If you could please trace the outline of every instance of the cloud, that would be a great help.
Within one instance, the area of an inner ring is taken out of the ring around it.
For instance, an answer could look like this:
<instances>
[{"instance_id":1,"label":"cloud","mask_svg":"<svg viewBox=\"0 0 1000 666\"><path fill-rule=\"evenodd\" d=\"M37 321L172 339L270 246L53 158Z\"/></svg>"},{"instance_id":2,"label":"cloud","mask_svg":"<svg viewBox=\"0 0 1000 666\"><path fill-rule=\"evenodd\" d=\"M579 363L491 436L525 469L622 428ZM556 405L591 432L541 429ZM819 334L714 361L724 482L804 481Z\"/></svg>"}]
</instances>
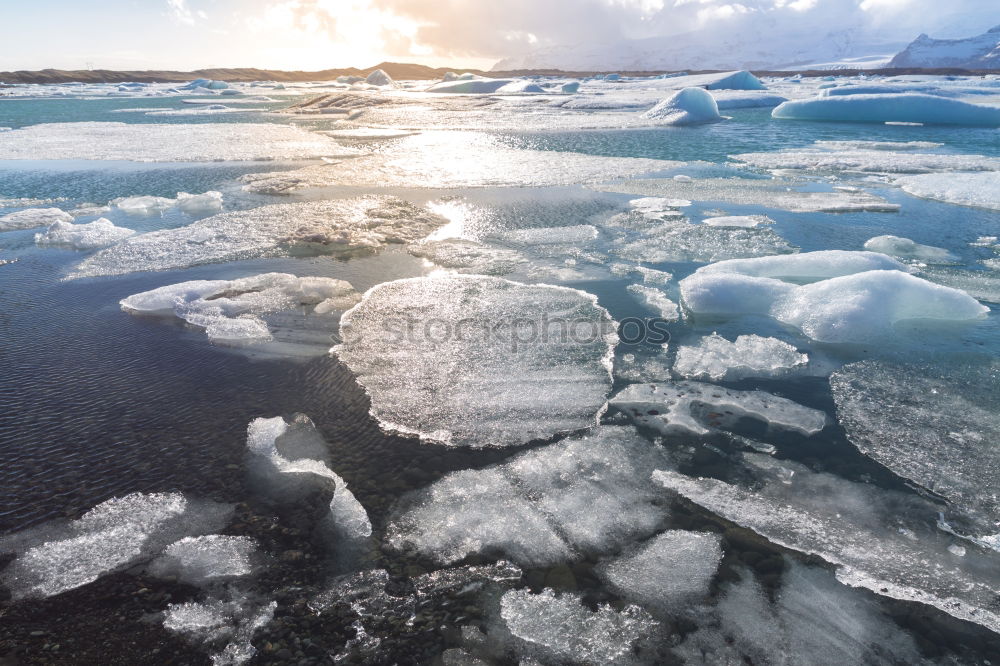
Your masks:
<instances>
[{"instance_id":1,"label":"cloud","mask_svg":"<svg viewBox=\"0 0 1000 666\"><path fill-rule=\"evenodd\" d=\"M194 24L195 18L191 10L187 5L186 0L167 0L167 5L171 16L175 19L183 23L190 24Z\"/></svg>"}]
</instances>

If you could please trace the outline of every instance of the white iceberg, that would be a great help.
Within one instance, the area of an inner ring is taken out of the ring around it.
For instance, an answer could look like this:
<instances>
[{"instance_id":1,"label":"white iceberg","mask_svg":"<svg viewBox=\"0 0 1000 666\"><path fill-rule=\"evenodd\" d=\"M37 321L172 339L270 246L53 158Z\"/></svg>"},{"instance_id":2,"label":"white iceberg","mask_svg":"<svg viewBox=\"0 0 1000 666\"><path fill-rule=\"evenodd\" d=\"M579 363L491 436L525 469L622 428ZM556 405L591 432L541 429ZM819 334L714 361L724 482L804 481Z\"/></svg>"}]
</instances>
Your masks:
<instances>
[{"instance_id":1,"label":"white iceberg","mask_svg":"<svg viewBox=\"0 0 1000 666\"><path fill-rule=\"evenodd\" d=\"M365 80L369 85L377 86L381 87L386 86L393 86L395 82L383 69L376 69L367 76Z\"/></svg>"},{"instance_id":2,"label":"white iceberg","mask_svg":"<svg viewBox=\"0 0 1000 666\"><path fill-rule=\"evenodd\" d=\"M896 122L993 127L1000 127L1000 108L924 94L903 93L897 94L853 95L837 97L823 97L785 102L774 109L772 113L773 118L802 120L875 123Z\"/></svg>"},{"instance_id":3,"label":"white iceberg","mask_svg":"<svg viewBox=\"0 0 1000 666\"><path fill-rule=\"evenodd\" d=\"M133 230L116 226L104 217L90 223L77 224L61 221L54 222L44 233L35 234L35 243L40 246L63 246L81 250L100 248L112 245L135 234Z\"/></svg>"},{"instance_id":4,"label":"white iceberg","mask_svg":"<svg viewBox=\"0 0 1000 666\"><path fill-rule=\"evenodd\" d=\"M679 91L669 98L663 100L651 109L643 114L644 118L656 121L661 124L672 125L687 125L711 123L723 120L719 112L718 106L712 95L702 88L690 87Z\"/></svg>"},{"instance_id":5,"label":"white iceberg","mask_svg":"<svg viewBox=\"0 0 1000 666\"><path fill-rule=\"evenodd\" d=\"M454 446L495 447L517 445L594 425L611 384L610 359L617 337L612 320L593 295L573 289L543 285L531 286L485 276L446 275L386 282L366 292L363 301L341 319L341 344L333 349L370 395L372 413L386 429L415 434L426 440Z\"/></svg>"},{"instance_id":6,"label":"white iceberg","mask_svg":"<svg viewBox=\"0 0 1000 666\"><path fill-rule=\"evenodd\" d=\"M919 244L910 239L891 235L884 235L871 238L863 246L867 250L905 259L911 259L929 263L946 264L957 262L957 257L946 249L938 247Z\"/></svg>"}]
</instances>

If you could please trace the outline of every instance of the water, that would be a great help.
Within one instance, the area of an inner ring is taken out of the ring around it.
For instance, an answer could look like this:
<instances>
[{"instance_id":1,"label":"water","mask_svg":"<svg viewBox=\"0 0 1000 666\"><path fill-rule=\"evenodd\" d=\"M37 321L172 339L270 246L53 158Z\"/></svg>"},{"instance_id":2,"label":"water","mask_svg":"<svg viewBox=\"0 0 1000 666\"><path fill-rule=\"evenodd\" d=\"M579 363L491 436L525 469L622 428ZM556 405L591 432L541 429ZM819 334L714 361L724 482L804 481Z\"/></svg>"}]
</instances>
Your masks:
<instances>
[{"instance_id":1,"label":"water","mask_svg":"<svg viewBox=\"0 0 1000 666\"><path fill-rule=\"evenodd\" d=\"M311 663L329 663L330 655L351 653L363 663L428 663L447 648L501 663L529 655L554 664L551 648L510 636L499 617L500 597L510 586L578 593L591 610L608 601L619 611L629 599L609 589L595 572L663 529L719 532L724 556L707 596L682 607L650 608L664 625L636 644L641 662L666 663L701 650L719 660L727 637L740 658L773 659L727 623L750 582L737 589L733 580L757 581L770 595L793 594L797 567L819 565L784 539L782 548L692 503L668 494L656 498L657 525L626 544L580 546L566 564L524 565L524 578L406 597L419 575L442 568L433 553L383 548L412 493L461 470L480 470L582 433L563 433L512 449L463 449L405 436L406 424L379 424L369 413L369 398L348 368L321 346L305 357L276 354L267 345L213 346L202 332L168 316L134 316L120 310L119 299L151 289L191 280L224 280L271 271L343 279L362 292L394 279L430 277L450 268L475 275L486 263L435 265L409 253L406 244L387 242L347 260L323 256L330 250L287 243L265 256L169 271L66 280L86 252L38 247L29 230L0 233L0 535L79 516L106 499L134 492L171 492L240 505L227 534L255 537L266 554L258 573L236 586L243 600L277 601L284 628L265 626L253 638L260 663L278 660L281 647L306 638L324 648L302 652ZM343 143L373 155L322 167L311 153L298 159L250 162L27 160L0 160L0 215L34 205L14 199L40 199L65 210L131 196L221 191L227 212L297 201L391 193L443 216L435 241L461 241L515 263L501 274L513 280L568 287L592 294L616 321L647 321L655 314L627 289L642 277L613 271L625 241L659 242L649 229L682 215L695 222L716 215L768 215L772 232L800 251L861 250L865 240L887 234L946 249L958 257L951 267L913 266L916 275L932 278L943 270L998 293L996 272L982 264L1000 252L978 238L1000 235L1000 212L914 198L893 185L893 174L823 170L780 171L793 193L856 187L900 207L898 212L792 212L778 201L708 196L665 210L663 219L642 221L629 211L633 157L684 162L639 170L669 183L675 175L760 181L772 174L737 165L732 154L813 148L816 141L919 141L943 144L922 152L1000 158L997 129L868 125L773 120L768 109L732 109L723 123L693 128L632 128L632 113L610 111L570 112L500 102L480 108L475 98L437 99L389 92L392 103L371 107L357 119L255 113L153 116L119 109L189 109L180 96L0 100L0 128L66 122L293 124L313 130L392 125L443 132L472 129L489 137L468 150L464 139L431 142L435 154L409 138ZM769 450L779 467L836 477L841 498L877 497L879 515L866 517L873 534L912 534L921 547L954 546L969 554L928 553L996 590L996 552L938 527L939 510L953 531L979 539L1000 519L949 503L857 450L838 423L828 375L847 363L867 360L930 364L946 373L972 364L989 368L1000 356L996 299L983 298L989 313L974 322L903 322L890 334L852 345L819 343L767 316L686 318L663 323L671 339L665 350L650 340L618 343L611 396L637 380L628 368L669 368L676 348L716 332L729 340L748 333L781 338L812 358L807 372L722 383L731 390L764 390L827 414L827 427L815 437L779 431L751 418L721 428L720 416L692 410L713 431L704 439L639 431L680 473L754 489L771 478L744 452ZM307 414L329 445L330 463L367 511L375 529L372 554L346 568L321 541L314 507L272 507L245 477L246 430L253 418ZM847 588L830 578L817 595L847 595L856 618L873 612L899 654L979 663L1000 653L1000 640L989 620L954 619L935 601L919 602ZM601 176L549 187L394 187L400 154L413 157L421 179L433 183L488 145L496 145L512 182L546 181L553 154L574 153L572 168ZM34 656L42 647L26 628L40 622L83 660L101 651L82 624L64 621L42 600L12 606L12 637L0 645ZM220 591L182 587L134 571L67 593L103 627L133 579L176 602L216 598ZM383 593L357 592L368 606L313 616L303 604L328 588L332 574L384 567L392 582ZM267 172L292 177L302 168L324 169L322 185L279 195L246 191L240 177ZM803 660L801 629L749 604L747 632L776 635L784 657ZM140 233L182 228L206 217L175 209L141 218L113 207L99 215ZM532 503L556 496L600 510L601 491L614 495L613 474L590 470L607 488L581 500L566 490L582 472L569 470L561 482L533 480ZM672 273L664 295L680 301L679 282L705 264L686 260L644 262L642 266ZM593 240L568 242L556 231L524 244L509 231L593 225ZM153 649L189 649L157 624L128 653L141 660ZM461 518L475 524L479 503L506 500L488 493L463 505ZM477 552L459 564L487 564L506 554L502 546ZM611 409L594 417L594 424L627 426L629 415ZM988 413L1000 397L996 384L975 397ZM433 408L434 378L412 387ZM478 642L453 630L463 625L485 631L489 640ZM257 105L273 112L311 91ZM836 636L836 620L829 613L814 633ZM984 423L970 423L962 445L984 446L974 435ZM376 176L366 181L351 165L362 158ZM391 617L413 608L417 619L404 627ZM195 662L222 648L212 645L189 652ZM386 357L405 363L406 346L386 350ZM532 618L530 636L547 635L542 620ZM882 523L881 511L899 506L901 512ZM329 347L341 339L329 331Z\"/></svg>"}]
</instances>

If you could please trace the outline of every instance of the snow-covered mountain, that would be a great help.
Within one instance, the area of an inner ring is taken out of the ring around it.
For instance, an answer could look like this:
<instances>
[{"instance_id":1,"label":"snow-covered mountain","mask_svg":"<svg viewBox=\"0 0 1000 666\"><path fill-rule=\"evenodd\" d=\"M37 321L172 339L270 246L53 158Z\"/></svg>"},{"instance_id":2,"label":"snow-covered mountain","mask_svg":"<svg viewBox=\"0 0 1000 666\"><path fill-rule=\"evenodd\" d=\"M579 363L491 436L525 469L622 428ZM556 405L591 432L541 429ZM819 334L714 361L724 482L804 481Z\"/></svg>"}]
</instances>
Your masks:
<instances>
[{"instance_id":1,"label":"snow-covered mountain","mask_svg":"<svg viewBox=\"0 0 1000 666\"><path fill-rule=\"evenodd\" d=\"M905 40L890 41L859 27L833 30L828 32L803 31L793 34L783 34L780 39L765 39L769 26L761 25L752 30L736 31L726 34L706 30L676 35L602 43L542 48L521 56L505 58L493 66L494 71L505 71L531 69L558 69L566 71L644 71L756 69L803 69L821 62L827 68L852 67L851 61L872 63L868 67L882 65L905 45Z\"/></svg>"},{"instance_id":2,"label":"snow-covered mountain","mask_svg":"<svg viewBox=\"0 0 1000 666\"><path fill-rule=\"evenodd\" d=\"M1000 69L1000 25L981 35L963 39L934 39L923 33L891 60L889 67L917 67L930 68L953 67L972 69Z\"/></svg>"}]
</instances>

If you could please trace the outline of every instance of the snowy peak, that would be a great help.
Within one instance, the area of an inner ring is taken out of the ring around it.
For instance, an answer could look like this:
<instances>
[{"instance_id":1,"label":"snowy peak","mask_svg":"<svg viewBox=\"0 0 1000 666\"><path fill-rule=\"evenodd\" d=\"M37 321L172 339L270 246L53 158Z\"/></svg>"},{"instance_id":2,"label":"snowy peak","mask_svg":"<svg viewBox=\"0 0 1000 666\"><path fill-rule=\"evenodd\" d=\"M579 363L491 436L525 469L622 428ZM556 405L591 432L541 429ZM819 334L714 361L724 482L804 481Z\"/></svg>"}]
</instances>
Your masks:
<instances>
[{"instance_id":1,"label":"snowy peak","mask_svg":"<svg viewBox=\"0 0 1000 666\"><path fill-rule=\"evenodd\" d=\"M932 38L925 34L921 34L910 44L890 61L889 67L910 67L933 68L953 67L971 69L1000 69L1000 26L996 26L984 34L969 38L948 40Z\"/></svg>"}]
</instances>

